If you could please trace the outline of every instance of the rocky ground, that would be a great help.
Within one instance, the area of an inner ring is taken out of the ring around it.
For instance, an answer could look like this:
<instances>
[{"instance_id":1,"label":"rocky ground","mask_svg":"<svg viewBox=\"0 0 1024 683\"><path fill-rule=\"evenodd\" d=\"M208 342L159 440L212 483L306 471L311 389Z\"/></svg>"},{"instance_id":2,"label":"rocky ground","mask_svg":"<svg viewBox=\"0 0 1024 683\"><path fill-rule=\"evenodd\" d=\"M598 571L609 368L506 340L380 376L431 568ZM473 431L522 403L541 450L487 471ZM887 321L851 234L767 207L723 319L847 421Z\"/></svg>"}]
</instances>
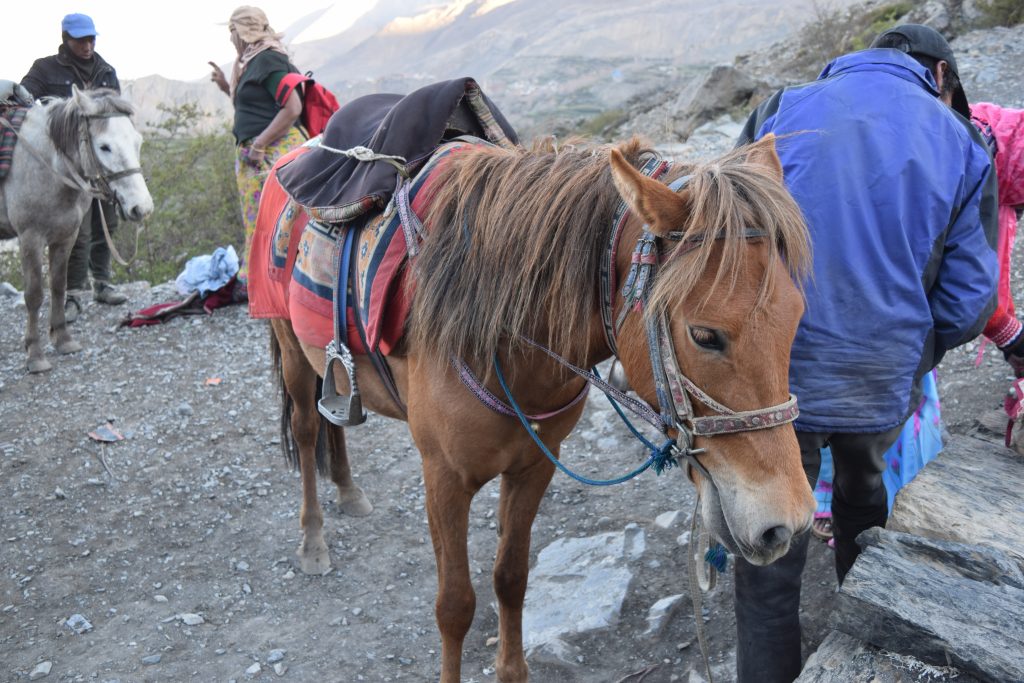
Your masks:
<instances>
[{"instance_id":1,"label":"rocky ground","mask_svg":"<svg viewBox=\"0 0 1024 683\"><path fill-rule=\"evenodd\" d=\"M369 518L345 518L333 504L330 484L320 486L334 568L327 576L309 577L297 572L292 560L298 538L299 481L279 457L278 402L267 353L268 328L237 306L136 331L116 327L126 308L89 305L73 329L87 349L75 356L55 358L55 370L43 376L26 375L20 341L25 311L15 296L0 296L0 511L3 532L0 538L0 680L35 680L49 666L48 681L241 681L261 678L300 681L430 681L439 674L439 645L432 614L435 579L417 455L404 424L373 416L365 426L348 430L354 475L377 508ZM596 538L624 546L612 559L618 579L591 594L579 587L574 601L543 616L548 597L533 599L533 611L550 644L538 647L530 659L535 681L624 682L652 682L702 680L687 587L684 545L693 492L678 470L609 488L589 488L557 474L534 528L534 555L558 540ZM488 577L495 547L496 487L489 486L477 497L472 514L470 552L478 599L476 619L466 642L464 681L491 682L497 621ZM975 369L976 343L951 354L940 368L946 421L954 432L968 429L980 411L998 406L1007 383L1006 368L990 346ZM564 448L564 459L591 476L614 476L632 467L643 455L602 400L590 397L586 414ZM809 649L821 639L834 585L828 547L815 541L805 580L804 616ZM727 575L704 604L717 680L731 680L734 656L730 582ZM170 286L127 285L132 309L174 298ZM579 611L607 593L620 595L621 607L596 616ZM683 595L652 630L648 611L659 599ZM88 435L108 421L125 439L112 443L98 442ZM607 625L580 633L573 629L596 619ZM543 595L539 576L530 591Z\"/></svg>"}]
</instances>

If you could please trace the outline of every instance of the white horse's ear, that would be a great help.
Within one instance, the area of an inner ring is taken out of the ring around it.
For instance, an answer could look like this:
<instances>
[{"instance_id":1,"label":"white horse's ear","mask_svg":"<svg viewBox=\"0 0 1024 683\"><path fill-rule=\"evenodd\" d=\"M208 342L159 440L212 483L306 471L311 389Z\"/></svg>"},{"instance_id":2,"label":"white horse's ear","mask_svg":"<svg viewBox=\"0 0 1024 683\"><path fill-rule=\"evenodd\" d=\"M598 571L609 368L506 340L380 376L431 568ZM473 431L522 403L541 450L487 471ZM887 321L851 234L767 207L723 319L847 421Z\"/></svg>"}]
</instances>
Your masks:
<instances>
[{"instance_id":1,"label":"white horse's ear","mask_svg":"<svg viewBox=\"0 0 1024 683\"><path fill-rule=\"evenodd\" d=\"M72 84L72 93L71 98L78 110L87 116L96 113L96 107L93 101L84 90L79 88L74 84Z\"/></svg>"},{"instance_id":2,"label":"white horse's ear","mask_svg":"<svg viewBox=\"0 0 1024 683\"><path fill-rule=\"evenodd\" d=\"M610 160L613 181L619 193L630 209L644 221L652 232L664 236L672 231L679 230L686 220L689 210L689 194L687 190L677 193L662 183L645 176L633 167L617 149L611 149Z\"/></svg>"}]
</instances>

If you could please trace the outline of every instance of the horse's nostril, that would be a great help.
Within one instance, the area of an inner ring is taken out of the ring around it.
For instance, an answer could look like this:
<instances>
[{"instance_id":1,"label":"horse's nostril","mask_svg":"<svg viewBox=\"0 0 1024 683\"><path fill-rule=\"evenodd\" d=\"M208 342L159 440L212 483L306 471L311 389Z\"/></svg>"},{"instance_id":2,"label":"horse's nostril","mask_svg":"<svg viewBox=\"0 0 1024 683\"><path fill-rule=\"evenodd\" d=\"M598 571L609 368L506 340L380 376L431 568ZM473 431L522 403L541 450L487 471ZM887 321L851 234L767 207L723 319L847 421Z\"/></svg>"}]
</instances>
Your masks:
<instances>
[{"instance_id":1,"label":"horse's nostril","mask_svg":"<svg viewBox=\"0 0 1024 683\"><path fill-rule=\"evenodd\" d=\"M769 528L763 532L760 538L763 547L767 549L774 549L788 543L792 536L792 533L788 527L782 525Z\"/></svg>"}]
</instances>

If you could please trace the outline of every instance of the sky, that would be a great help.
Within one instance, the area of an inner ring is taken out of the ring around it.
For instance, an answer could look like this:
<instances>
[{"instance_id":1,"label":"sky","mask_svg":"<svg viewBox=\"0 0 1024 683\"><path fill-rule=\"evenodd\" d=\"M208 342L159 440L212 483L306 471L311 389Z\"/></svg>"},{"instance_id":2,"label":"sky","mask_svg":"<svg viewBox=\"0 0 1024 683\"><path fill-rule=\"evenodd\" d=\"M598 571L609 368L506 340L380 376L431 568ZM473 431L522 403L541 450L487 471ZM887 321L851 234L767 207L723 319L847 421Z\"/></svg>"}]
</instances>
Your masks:
<instances>
[{"instance_id":1,"label":"sky","mask_svg":"<svg viewBox=\"0 0 1024 683\"><path fill-rule=\"evenodd\" d=\"M17 11L9 12L0 46L0 79L20 81L35 59L56 53L61 41L61 20L67 13L83 13L92 17L98 33L96 51L116 69L119 79L126 80L154 74L185 81L201 78L211 73L207 61L228 64L236 54L230 40L226 23L233 10L247 0L133 0L30 0L18 4ZM256 0L248 0L265 11L273 28L280 32L314 12L323 11L322 15L294 39L295 44L338 34L376 4L376 0Z\"/></svg>"}]
</instances>

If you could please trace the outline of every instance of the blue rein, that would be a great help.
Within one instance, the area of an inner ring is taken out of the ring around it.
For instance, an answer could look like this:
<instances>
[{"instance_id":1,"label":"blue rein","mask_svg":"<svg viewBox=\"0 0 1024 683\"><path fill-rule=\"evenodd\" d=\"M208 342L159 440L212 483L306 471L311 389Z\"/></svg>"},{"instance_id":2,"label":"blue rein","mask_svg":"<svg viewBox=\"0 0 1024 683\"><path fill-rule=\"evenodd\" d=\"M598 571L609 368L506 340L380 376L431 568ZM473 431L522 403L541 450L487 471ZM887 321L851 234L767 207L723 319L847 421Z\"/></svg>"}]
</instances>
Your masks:
<instances>
[{"instance_id":1,"label":"blue rein","mask_svg":"<svg viewBox=\"0 0 1024 683\"><path fill-rule=\"evenodd\" d=\"M675 444L674 439L669 439L660 447L656 446L638 431L623 412L620 407L602 387L598 386L606 396L617 413L632 433L650 452L648 459L639 467L627 474L617 478L606 480L598 480L587 478L572 471L553 455L531 426L525 414L513 396L503 374L497 353L494 357L495 373L500 385L517 417L527 432L544 455L561 471L573 479L581 483L594 486L609 486L623 483L634 478L652 467L659 476L665 470L679 465L672 451ZM600 376L595 366L593 372L600 380Z\"/></svg>"}]
</instances>

